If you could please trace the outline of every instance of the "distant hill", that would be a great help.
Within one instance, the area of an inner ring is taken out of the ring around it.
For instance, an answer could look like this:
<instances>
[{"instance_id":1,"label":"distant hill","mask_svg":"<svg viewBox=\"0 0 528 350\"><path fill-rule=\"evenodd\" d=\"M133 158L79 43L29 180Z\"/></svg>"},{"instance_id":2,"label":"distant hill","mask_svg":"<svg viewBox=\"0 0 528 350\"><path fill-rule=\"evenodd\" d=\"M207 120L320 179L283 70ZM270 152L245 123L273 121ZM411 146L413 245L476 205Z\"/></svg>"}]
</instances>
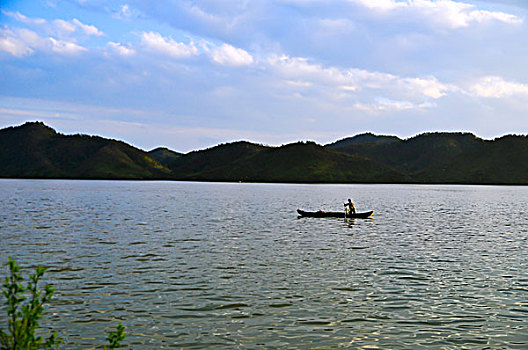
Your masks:
<instances>
[{"instance_id":1,"label":"distant hill","mask_svg":"<svg viewBox=\"0 0 528 350\"><path fill-rule=\"evenodd\" d=\"M528 184L528 138L524 136L507 136L491 141L483 140L470 133L425 133L400 142L356 144L352 143L332 144L327 147L354 155L361 155L395 168L409 176L412 182L419 183L472 183L495 184Z\"/></svg>"},{"instance_id":2,"label":"distant hill","mask_svg":"<svg viewBox=\"0 0 528 350\"><path fill-rule=\"evenodd\" d=\"M244 141L223 144L207 149L188 153L178 159L176 159L167 165L172 171L175 178L183 179L206 180L227 180L226 176L221 176L221 178L210 178L202 174L206 172L215 172L216 169L223 169L227 168L235 162L245 159L252 156L261 151L270 148L265 146L255 144ZM239 181L234 177L229 179L231 181ZM216 174L220 173L217 170Z\"/></svg>"},{"instance_id":3,"label":"distant hill","mask_svg":"<svg viewBox=\"0 0 528 350\"><path fill-rule=\"evenodd\" d=\"M43 178L84 178L127 179L166 178L170 171L152 158L148 153L120 141L85 135L62 135L40 122L31 122L20 126L7 128L0 131L0 177Z\"/></svg>"},{"instance_id":4,"label":"distant hill","mask_svg":"<svg viewBox=\"0 0 528 350\"><path fill-rule=\"evenodd\" d=\"M392 143L402 142L402 140L396 136L375 135L371 133L364 133L336 141L336 142L326 145L326 147L334 149L342 149L350 146L359 145L376 145Z\"/></svg>"},{"instance_id":5,"label":"distant hill","mask_svg":"<svg viewBox=\"0 0 528 350\"><path fill-rule=\"evenodd\" d=\"M162 147L146 152L120 141L85 135L62 135L39 121L0 130L0 177L25 178L137 179L162 179L208 181L279 182L320 183L451 183L474 184L528 184L528 137L511 135L491 140L483 140L470 133L426 133L404 140L394 136L380 136L368 133L346 138L325 146L310 142L299 142L277 147L264 146L244 141L222 144L206 149L182 154Z\"/></svg>"},{"instance_id":6,"label":"distant hill","mask_svg":"<svg viewBox=\"0 0 528 350\"><path fill-rule=\"evenodd\" d=\"M305 183L330 182L339 182L343 183L350 182L371 182L374 178L378 182L404 182L408 180L404 174L387 166L362 157L334 151L311 142L306 143L300 142L278 147L270 147L252 148L252 152L248 152L243 156L214 167L206 167L188 177L192 179L201 180L241 181L256 182L301 182Z\"/></svg>"},{"instance_id":7,"label":"distant hill","mask_svg":"<svg viewBox=\"0 0 528 350\"><path fill-rule=\"evenodd\" d=\"M176 152L164 147L159 147L148 152L150 156L161 164L165 166L172 163L183 155L182 153Z\"/></svg>"}]
</instances>

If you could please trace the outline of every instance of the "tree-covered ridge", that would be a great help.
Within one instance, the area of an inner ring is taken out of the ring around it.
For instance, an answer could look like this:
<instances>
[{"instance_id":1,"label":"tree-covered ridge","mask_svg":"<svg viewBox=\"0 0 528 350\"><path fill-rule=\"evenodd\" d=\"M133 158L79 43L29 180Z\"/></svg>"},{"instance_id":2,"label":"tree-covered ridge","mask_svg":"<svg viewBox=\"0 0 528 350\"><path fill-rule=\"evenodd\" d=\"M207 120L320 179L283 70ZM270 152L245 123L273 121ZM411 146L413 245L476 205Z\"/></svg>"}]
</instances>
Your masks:
<instances>
[{"instance_id":1,"label":"tree-covered ridge","mask_svg":"<svg viewBox=\"0 0 528 350\"><path fill-rule=\"evenodd\" d=\"M221 144L213 147L184 154L161 148L146 152L120 141L85 135L62 135L42 123L36 122L0 130L0 177L27 178L141 179L162 179L208 181L281 182L324 183L450 183L473 184L528 184L528 137L519 135L509 135L491 140L484 140L469 133L425 133L403 140L395 136L378 136L371 133L361 134L324 146L311 142L299 142L276 147L265 146L244 141Z\"/></svg>"},{"instance_id":2,"label":"tree-covered ridge","mask_svg":"<svg viewBox=\"0 0 528 350\"><path fill-rule=\"evenodd\" d=\"M465 183L488 184L528 184L528 136L507 135L493 140L483 140L470 133L424 133L400 142L386 143L350 144L340 147L332 147L348 154L364 156L397 169L408 175L413 183Z\"/></svg>"},{"instance_id":3,"label":"tree-covered ridge","mask_svg":"<svg viewBox=\"0 0 528 350\"><path fill-rule=\"evenodd\" d=\"M158 178L166 177L170 171L155 160L146 152L129 145L121 141L106 139L98 136L78 135L62 135L40 122L35 122L16 127L7 128L0 131L0 176L5 177L38 178L76 178L135 179Z\"/></svg>"},{"instance_id":4,"label":"tree-covered ridge","mask_svg":"<svg viewBox=\"0 0 528 350\"><path fill-rule=\"evenodd\" d=\"M176 152L164 147L158 147L148 152L150 156L161 164L165 166L171 163L182 156L184 154L177 152Z\"/></svg>"},{"instance_id":5,"label":"tree-covered ridge","mask_svg":"<svg viewBox=\"0 0 528 350\"><path fill-rule=\"evenodd\" d=\"M332 183L361 182L368 182L375 176L380 182L401 181L407 180L404 175L388 167L365 158L331 150L311 142L300 142L277 147L263 147L254 152L217 167L212 167L190 175L190 179L203 180L261 182L300 182L307 183L328 182ZM223 147L234 147L233 143Z\"/></svg>"}]
</instances>

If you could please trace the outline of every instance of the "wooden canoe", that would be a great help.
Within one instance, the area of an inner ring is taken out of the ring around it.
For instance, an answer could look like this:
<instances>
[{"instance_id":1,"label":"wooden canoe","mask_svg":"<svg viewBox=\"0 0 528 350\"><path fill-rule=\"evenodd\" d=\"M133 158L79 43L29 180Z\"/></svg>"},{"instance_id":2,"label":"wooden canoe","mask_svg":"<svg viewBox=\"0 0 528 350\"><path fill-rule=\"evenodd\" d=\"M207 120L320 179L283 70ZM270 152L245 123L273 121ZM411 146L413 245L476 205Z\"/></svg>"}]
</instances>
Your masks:
<instances>
[{"instance_id":1,"label":"wooden canoe","mask_svg":"<svg viewBox=\"0 0 528 350\"><path fill-rule=\"evenodd\" d=\"M345 213L344 211L340 212L322 211L311 212L298 209L297 210L298 214L302 217L328 217L345 218ZM348 214L347 213L346 218L368 218L373 215L374 211L373 209L372 211L364 212L360 212L362 213L357 212L354 214Z\"/></svg>"}]
</instances>

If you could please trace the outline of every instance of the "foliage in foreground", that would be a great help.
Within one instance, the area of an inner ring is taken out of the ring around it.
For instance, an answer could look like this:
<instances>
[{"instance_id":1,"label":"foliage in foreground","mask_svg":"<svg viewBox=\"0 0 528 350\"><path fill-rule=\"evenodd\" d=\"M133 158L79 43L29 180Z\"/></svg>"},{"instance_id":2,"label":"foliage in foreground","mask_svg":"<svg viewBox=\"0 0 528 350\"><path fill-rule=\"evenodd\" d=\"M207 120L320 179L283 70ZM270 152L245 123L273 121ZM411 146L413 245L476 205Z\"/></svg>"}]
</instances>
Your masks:
<instances>
[{"instance_id":1,"label":"foliage in foreground","mask_svg":"<svg viewBox=\"0 0 528 350\"><path fill-rule=\"evenodd\" d=\"M105 345L103 349L113 349L118 348L122 346L120 342L125 339L124 327L120 322L116 328L116 332L111 332L109 333L107 338L105 339L109 342L109 346Z\"/></svg>"},{"instance_id":2,"label":"foliage in foreground","mask_svg":"<svg viewBox=\"0 0 528 350\"><path fill-rule=\"evenodd\" d=\"M4 289L3 294L6 299L8 322L7 333L0 329L0 343L1 349L32 349L43 348L47 349L58 345L62 340L57 337L57 333L53 332L45 342L41 336L35 336L35 332L39 326L39 322L44 312L44 304L50 300L54 294L54 290L49 284L45 286L44 290L38 290L38 283L46 269L39 265L36 270L35 274L30 276L29 280L25 288L22 283L23 279L20 273L20 269L17 263L10 256L8 263L10 274L4 281L3 285ZM29 292L29 300L26 296L26 291Z\"/></svg>"},{"instance_id":3,"label":"foliage in foreground","mask_svg":"<svg viewBox=\"0 0 528 350\"><path fill-rule=\"evenodd\" d=\"M0 350L25 350L58 348L60 344L63 340L57 336L57 332L53 331L49 337L44 341L42 337L35 334L39 326L39 320L43 317L44 311L44 304L50 301L55 291L48 283L43 290L39 290L38 283L46 269L39 265L36 270L35 274L31 275L25 287L23 285L23 278L20 272L20 267L10 256L7 264L9 268L9 276L4 279L3 285L4 289L3 294L6 299L7 311L7 333L0 327ZM122 346L120 342L125 339L124 326L119 322L115 332L110 332L107 337L108 345L104 345L104 349L114 349Z\"/></svg>"}]
</instances>

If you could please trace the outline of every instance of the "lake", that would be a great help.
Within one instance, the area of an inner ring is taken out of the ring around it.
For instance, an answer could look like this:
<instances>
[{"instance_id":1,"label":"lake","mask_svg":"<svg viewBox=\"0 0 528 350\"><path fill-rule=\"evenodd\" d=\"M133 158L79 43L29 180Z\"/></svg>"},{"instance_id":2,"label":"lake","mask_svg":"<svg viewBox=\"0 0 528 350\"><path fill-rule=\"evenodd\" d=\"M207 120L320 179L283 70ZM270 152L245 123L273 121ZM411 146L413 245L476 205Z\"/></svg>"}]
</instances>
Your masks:
<instances>
[{"instance_id":1,"label":"lake","mask_svg":"<svg viewBox=\"0 0 528 350\"><path fill-rule=\"evenodd\" d=\"M93 348L104 345L106 334L121 321L126 327L126 344L135 349L184 348L201 349L282 348L481 349L528 348L528 187L409 185L317 185L104 181L0 180L0 263L5 263L9 255L16 259L28 274L38 263L48 267L45 278L57 289L42 325L56 329L66 342L61 348ZM358 211L376 210L372 219L297 218L296 210L342 210L346 198L352 198ZM5 325L5 306L2 306L1 325ZM3 265L0 276L6 276L7 268Z\"/></svg>"}]
</instances>

